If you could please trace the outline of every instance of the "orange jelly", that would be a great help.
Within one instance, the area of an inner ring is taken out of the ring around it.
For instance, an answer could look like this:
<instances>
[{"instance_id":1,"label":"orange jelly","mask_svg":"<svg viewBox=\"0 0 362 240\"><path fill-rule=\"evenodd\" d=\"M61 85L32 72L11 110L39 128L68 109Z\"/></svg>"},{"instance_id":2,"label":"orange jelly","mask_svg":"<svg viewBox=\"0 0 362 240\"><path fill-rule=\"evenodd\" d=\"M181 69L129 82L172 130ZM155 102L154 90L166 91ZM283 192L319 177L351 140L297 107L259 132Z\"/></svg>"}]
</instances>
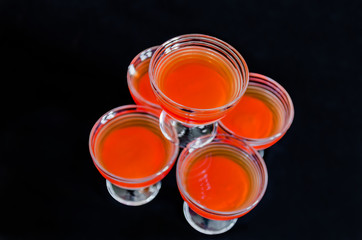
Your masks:
<instances>
[{"instance_id":1,"label":"orange jelly","mask_svg":"<svg viewBox=\"0 0 362 240\"><path fill-rule=\"evenodd\" d=\"M233 150L231 146L224 145L218 146L209 145L206 149L200 149L198 154L189 158L183 171L183 182L185 190L193 200L204 207L213 211L225 212L229 212L237 211L245 207L250 200L250 196L255 190L255 183L252 182L253 170L247 162L244 156L238 152ZM205 211L201 210L186 198L184 198L192 209L199 214L207 218L219 220L225 219L226 217L220 219L216 216Z\"/></svg>"},{"instance_id":2,"label":"orange jelly","mask_svg":"<svg viewBox=\"0 0 362 240\"><path fill-rule=\"evenodd\" d=\"M249 86L245 94L237 105L221 120L222 124L234 134L245 138L256 139L268 138L277 133L281 125L281 117L279 116L277 100L269 94L259 89L255 86Z\"/></svg>"},{"instance_id":3,"label":"orange jelly","mask_svg":"<svg viewBox=\"0 0 362 240\"><path fill-rule=\"evenodd\" d=\"M217 211L232 211L237 209L245 200L248 195L250 186L250 178L245 170L232 160L223 156L214 156L210 155L205 157L205 159L197 161L189 170L187 174L188 181L187 182L186 188L189 194L201 204L210 209Z\"/></svg>"},{"instance_id":4,"label":"orange jelly","mask_svg":"<svg viewBox=\"0 0 362 240\"><path fill-rule=\"evenodd\" d=\"M252 96L245 94L235 108L229 112L227 116L223 120L222 118L222 123L229 129L238 135L248 138L252 138L256 139L265 138L273 135L275 128L275 119L273 116L273 111L262 100Z\"/></svg>"},{"instance_id":5,"label":"orange jelly","mask_svg":"<svg viewBox=\"0 0 362 240\"><path fill-rule=\"evenodd\" d=\"M156 82L160 90L170 99L175 102L188 108L207 109L217 108L225 105L232 101L235 96L237 86L232 68L223 56L213 51L196 47L188 48L177 51L170 54L163 62L161 67Z\"/></svg>"},{"instance_id":6,"label":"orange jelly","mask_svg":"<svg viewBox=\"0 0 362 240\"><path fill-rule=\"evenodd\" d=\"M167 164L171 158L173 148L172 143L165 139L158 126L158 121L156 118L146 117L140 114L130 114L119 118L112 122L110 126L99 133L97 139L95 155L102 167L110 173L118 177L125 179L137 179L149 177L161 171ZM127 185L111 181L116 184L127 187ZM131 186L134 187L144 187L142 186ZM150 185L149 181L146 185Z\"/></svg>"},{"instance_id":7,"label":"orange jelly","mask_svg":"<svg viewBox=\"0 0 362 240\"><path fill-rule=\"evenodd\" d=\"M148 68L150 60L145 60L141 65L137 67L136 72L136 73L133 77L132 85L141 97L148 101L157 105L159 104L155 96L151 87L150 80L148 73ZM143 101L138 99L133 96L134 99L136 103L142 105Z\"/></svg>"}]
</instances>

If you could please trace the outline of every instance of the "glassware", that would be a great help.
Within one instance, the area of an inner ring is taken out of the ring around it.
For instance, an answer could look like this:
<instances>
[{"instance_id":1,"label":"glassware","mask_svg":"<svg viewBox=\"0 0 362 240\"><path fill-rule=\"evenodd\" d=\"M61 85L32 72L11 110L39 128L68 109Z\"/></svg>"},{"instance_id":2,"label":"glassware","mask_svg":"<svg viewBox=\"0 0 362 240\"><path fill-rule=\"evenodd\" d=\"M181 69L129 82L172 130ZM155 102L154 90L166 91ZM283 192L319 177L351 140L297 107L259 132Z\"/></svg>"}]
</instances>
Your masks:
<instances>
[{"instance_id":1,"label":"glassware","mask_svg":"<svg viewBox=\"0 0 362 240\"><path fill-rule=\"evenodd\" d=\"M107 189L112 197L119 202L131 206L136 206L144 204L152 200L157 194L161 186L161 180L170 170L175 162L178 152L178 147L166 139L160 131L158 118L161 111L145 106L127 105L110 110L105 114L96 122L91 131L89 139L89 148L91 156L96 167L106 180Z\"/></svg>"},{"instance_id":2,"label":"glassware","mask_svg":"<svg viewBox=\"0 0 362 240\"><path fill-rule=\"evenodd\" d=\"M213 139L217 130L217 121L223 117L238 102L245 91L248 83L248 69L245 61L240 54L230 45L214 37L197 34L190 34L176 37L166 42L159 47L154 54L151 59L149 67L149 75L152 88L163 110L160 117L160 127L166 138L173 142L181 147L185 147L191 141L198 138L204 139L198 143L200 147ZM201 136L209 136L201 138Z\"/></svg>"},{"instance_id":3,"label":"glassware","mask_svg":"<svg viewBox=\"0 0 362 240\"><path fill-rule=\"evenodd\" d=\"M130 92L134 100L137 105L142 105L149 106L155 108L161 109L160 105L159 105L151 87L150 81L148 73L149 65L150 60L154 52L157 50L158 46L154 46L140 52L131 62L128 68L127 75L127 81Z\"/></svg>"},{"instance_id":4,"label":"glassware","mask_svg":"<svg viewBox=\"0 0 362 240\"><path fill-rule=\"evenodd\" d=\"M249 84L244 95L241 100L234 109L231 110L225 118L221 119L219 123L220 128L225 132L243 139L250 145L256 149L263 152L264 149L269 147L278 141L284 135L291 125L294 117L294 109L292 101L288 93L280 84L268 77L257 73L250 73Z\"/></svg>"},{"instance_id":5,"label":"glassware","mask_svg":"<svg viewBox=\"0 0 362 240\"><path fill-rule=\"evenodd\" d=\"M236 137L222 134L218 134L211 142L201 148L195 148L195 141L190 143L180 154L176 170L177 184L182 197L185 201L183 207L185 218L193 228L202 233L207 234L217 234L225 232L232 228L238 218L246 214L256 206L264 195L267 186L268 176L266 167L263 160L256 150L251 147L244 141Z\"/></svg>"}]
</instances>

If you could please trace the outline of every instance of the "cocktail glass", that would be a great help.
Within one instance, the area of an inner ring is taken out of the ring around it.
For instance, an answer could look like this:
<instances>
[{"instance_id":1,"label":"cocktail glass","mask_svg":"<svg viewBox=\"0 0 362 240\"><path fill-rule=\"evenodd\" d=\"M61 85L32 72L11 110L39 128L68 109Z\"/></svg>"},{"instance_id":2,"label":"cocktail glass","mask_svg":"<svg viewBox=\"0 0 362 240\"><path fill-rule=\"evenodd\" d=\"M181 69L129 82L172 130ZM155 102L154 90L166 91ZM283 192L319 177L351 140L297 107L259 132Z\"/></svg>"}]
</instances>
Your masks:
<instances>
[{"instance_id":1,"label":"cocktail glass","mask_svg":"<svg viewBox=\"0 0 362 240\"><path fill-rule=\"evenodd\" d=\"M130 92L134 100L137 105L142 105L149 106L155 108L161 109L160 105L159 105L151 87L150 81L148 73L149 66L150 60L154 52L157 50L158 46L154 46L140 52L131 62L128 68L127 75L127 81Z\"/></svg>"},{"instance_id":2,"label":"cocktail glass","mask_svg":"<svg viewBox=\"0 0 362 240\"><path fill-rule=\"evenodd\" d=\"M219 123L220 128L225 132L243 139L250 145L261 152L263 154L263 150L274 144L282 138L282 137L290 127L294 117L294 109L292 101L286 90L278 83L269 77L255 73L250 73L249 84L244 95L241 100L228 114L225 118L221 119Z\"/></svg>"},{"instance_id":3,"label":"cocktail glass","mask_svg":"<svg viewBox=\"0 0 362 240\"><path fill-rule=\"evenodd\" d=\"M161 132L159 128L159 110L144 106L131 105L127 105L110 110L106 113L96 122L91 131L89 139L89 148L91 156L96 167L106 180L106 186L111 196L116 200L121 203L132 206L136 206L144 204L152 200L157 194L161 186L161 180L170 170L175 162L178 152L178 147L166 139Z\"/></svg>"},{"instance_id":4,"label":"cocktail glass","mask_svg":"<svg viewBox=\"0 0 362 240\"><path fill-rule=\"evenodd\" d=\"M186 219L193 228L202 233L207 234L219 234L227 231L233 227L239 217L243 216L255 207L259 202L263 196L267 186L268 176L266 167L262 158L257 152L244 141L236 137L222 134L218 134L212 141L199 149L196 142L191 142L181 153L178 160L176 174L178 187L184 202L183 210Z\"/></svg>"},{"instance_id":5,"label":"cocktail glass","mask_svg":"<svg viewBox=\"0 0 362 240\"><path fill-rule=\"evenodd\" d=\"M166 138L173 142L181 147L185 147L188 143L196 139L201 138L198 142L199 147L211 141L217 132L217 121L223 117L235 106L245 92L248 82L248 68L245 61L237 50L228 44L214 37L197 34L190 34L176 37L166 42L160 46L152 56L149 66L149 75L152 88L163 110L160 117L160 127ZM203 135L208 137L199 138Z\"/></svg>"}]
</instances>

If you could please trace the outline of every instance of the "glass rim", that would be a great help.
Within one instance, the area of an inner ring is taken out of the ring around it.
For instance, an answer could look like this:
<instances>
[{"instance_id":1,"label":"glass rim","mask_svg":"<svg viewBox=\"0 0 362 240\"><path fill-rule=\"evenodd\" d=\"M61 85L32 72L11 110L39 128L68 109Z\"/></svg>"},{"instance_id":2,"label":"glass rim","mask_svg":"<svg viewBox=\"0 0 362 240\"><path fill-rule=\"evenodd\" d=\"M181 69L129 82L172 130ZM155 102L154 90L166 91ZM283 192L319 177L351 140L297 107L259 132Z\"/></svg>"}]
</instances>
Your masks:
<instances>
[{"instance_id":1,"label":"glass rim","mask_svg":"<svg viewBox=\"0 0 362 240\"><path fill-rule=\"evenodd\" d=\"M96 139L96 133L101 129L107 126L107 124L110 120L123 115L131 113L141 113L146 114L153 117L157 119L159 115L160 110L152 108L147 106L139 105L135 105L125 105L114 108L108 111L99 118L93 126L89 136L88 146L93 162L98 169L100 171L113 180L124 183L129 184L139 184L147 182L152 180L163 174L163 173L168 171L168 169L172 167L176 160L178 153L178 147L172 143L168 141L173 147L171 156L164 167L156 173L146 177L140 178L123 178L111 173L102 166L96 157L94 153L94 142ZM105 118L106 122L102 123ZM112 114L116 112L116 114Z\"/></svg>"},{"instance_id":2,"label":"glass rim","mask_svg":"<svg viewBox=\"0 0 362 240\"><path fill-rule=\"evenodd\" d=\"M261 138L255 138L245 137L238 134L228 128L223 124L222 119L219 121L219 125L224 131L228 133L239 137L249 142L248 144L253 143L257 146L261 145L266 144L276 139L284 134L290 127L293 121L295 112L293 103L291 98L287 91L277 82L271 78L264 75L258 73L254 73L250 72L249 77L249 85L253 85L253 83L258 83L263 82L268 84L268 87L270 87L278 92L282 94L282 96L286 98L287 105L283 104L283 101L281 101L284 106L287 106L289 113L287 116L287 120L278 132L269 137ZM265 89L279 100L281 98L275 94L267 89Z\"/></svg>"},{"instance_id":3,"label":"glass rim","mask_svg":"<svg viewBox=\"0 0 362 240\"><path fill-rule=\"evenodd\" d=\"M136 63L138 59L141 59L141 63L142 62L147 59L151 59L154 54L159 46L160 45L156 45L143 50L144 51L139 52L132 60L129 65L127 69L127 80L128 86L132 94L138 99L140 99L147 104L152 107L156 108L161 109L160 105L158 105L154 103L149 101L142 96L137 90L132 83L133 81L131 77L130 71L130 67ZM143 55L147 52L151 52L151 56L148 57L142 60L141 57L141 55ZM147 75L148 73L149 67L147 67ZM133 68L136 69L136 67Z\"/></svg>"},{"instance_id":4,"label":"glass rim","mask_svg":"<svg viewBox=\"0 0 362 240\"><path fill-rule=\"evenodd\" d=\"M217 134L212 141L201 148L192 148L192 145L199 140L195 140L187 145L180 154L177 162L176 171L176 179L179 190L183 196L195 206L199 209L209 214L214 215L221 217L237 217L249 211L255 207L261 200L265 193L268 183L268 173L266 165L263 159L258 152L245 141L241 139L231 135L227 134ZM213 210L202 205L192 198L185 189L181 181L181 177L179 173L183 163L192 152L196 150L202 150L206 146L213 143L216 140L227 140L231 140L236 142L251 151L251 154L242 149L238 147L240 149L244 151L249 156L251 155L257 158L252 160L255 161L259 168L261 173L258 175L261 175L263 179L263 185L255 198L247 207L233 211L219 211Z\"/></svg>"},{"instance_id":5,"label":"glass rim","mask_svg":"<svg viewBox=\"0 0 362 240\"><path fill-rule=\"evenodd\" d=\"M248 83L249 75L249 71L246 62L240 53L233 47L229 44L217 38L208 35L200 34L185 34L172 38L161 45L159 47L153 55L150 61L149 68L149 74L151 85L156 95L158 94L169 103L181 110L189 112L209 112L221 110L230 108L232 106L237 102L238 102L246 90ZM166 51L170 46L177 45L181 41L197 41L207 43L212 46L222 47L228 51L228 56L230 56L234 59L238 75L242 84L241 85L236 97L228 103L222 106L214 108L205 109L189 107L183 105L176 102L165 95L159 88L155 82L153 65L155 64L156 59L162 52L164 50Z\"/></svg>"}]
</instances>

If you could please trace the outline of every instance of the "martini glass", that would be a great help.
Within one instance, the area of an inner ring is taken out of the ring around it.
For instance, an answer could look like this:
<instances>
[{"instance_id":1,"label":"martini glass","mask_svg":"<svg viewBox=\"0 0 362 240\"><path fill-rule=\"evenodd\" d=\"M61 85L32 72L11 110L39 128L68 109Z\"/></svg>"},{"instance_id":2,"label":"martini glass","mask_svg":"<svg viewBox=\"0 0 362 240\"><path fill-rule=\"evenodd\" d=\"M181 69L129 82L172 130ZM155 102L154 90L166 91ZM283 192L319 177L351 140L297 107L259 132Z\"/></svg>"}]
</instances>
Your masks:
<instances>
[{"instance_id":1,"label":"martini glass","mask_svg":"<svg viewBox=\"0 0 362 240\"><path fill-rule=\"evenodd\" d=\"M292 101L288 93L282 86L272 79L263 75L255 73L250 73L249 84L244 95L238 104L219 123L221 129L228 134L237 136L245 140L250 145L261 152L263 155L264 150L279 141L289 128L290 127L294 117L294 109Z\"/></svg>"},{"instance_id":2,"label":"martini glass","mask_svg":"<svg viewBox=\"0 0 362 240\"><path fill-rule=\"evenodd\" d=\"M197 146L201 147L211 141L216 134L217 130L218 120L225 116L237 103L245 91L248 83L248 69L245 61L240 54L231 46L225 42L211 36L196 34L189 34L176 37L164 43L154 52L149 65L149 74L151 85L157 99L163 110L160 117L160 127L166 138L173 142L181 147L185 147L191 141L198 139Z\"/></svg>"},{"instance_id":3,"label":"martini glass","mask_svg":"<svg viewBox=\"0 0 362 240\"><path fill-rule=\"evenodd\" d=\"M117 201L126 205L135 206L141 205L149 202L156 196L161 186L161 180L170 170L175 162L178 152L178 147L166 139L160 131L158 118L160 111L146 106L128 105L110 110L106 113L96 122L91 131L89 139L89 148L91 156L96 167L106 180L106 186L111 196Z\"/></svg>"},{"instance_id":4,"label":"martini glass","mask_svg":"<svg viewBox=\"0 0 362 240\"><path fill-rule=\"evenodd\" d=\"M131 62L128 68L127 75L127 81L130 92L134 100L137 105L142 105L149 106L155 108L161 109L160 105L159 105L151 87L150 81L148 73L149 65L150 60L154 52L157 50L158 46L154 46L140 52Z\"/></svg>"},{"instance_id":5,"label":"martini glass","mask_svg":"<svg viewBox=\"0 0 362 240\"><path fill-rule=\"evenodd\" d=\"M268 176L266 167L262 158L255 149L251 147L244 141L236 137L228 135L218 134L211 142L201 148L195 147L195 141L190 143L181 153L178 160L176 174L178 187L184 202L183 210L186 219L193 228L202 233L211 235L225 232L232 228L236 222L238 218L246 214L256 206L264 195L267 185Z\"/></svg>"}]
</instances>

